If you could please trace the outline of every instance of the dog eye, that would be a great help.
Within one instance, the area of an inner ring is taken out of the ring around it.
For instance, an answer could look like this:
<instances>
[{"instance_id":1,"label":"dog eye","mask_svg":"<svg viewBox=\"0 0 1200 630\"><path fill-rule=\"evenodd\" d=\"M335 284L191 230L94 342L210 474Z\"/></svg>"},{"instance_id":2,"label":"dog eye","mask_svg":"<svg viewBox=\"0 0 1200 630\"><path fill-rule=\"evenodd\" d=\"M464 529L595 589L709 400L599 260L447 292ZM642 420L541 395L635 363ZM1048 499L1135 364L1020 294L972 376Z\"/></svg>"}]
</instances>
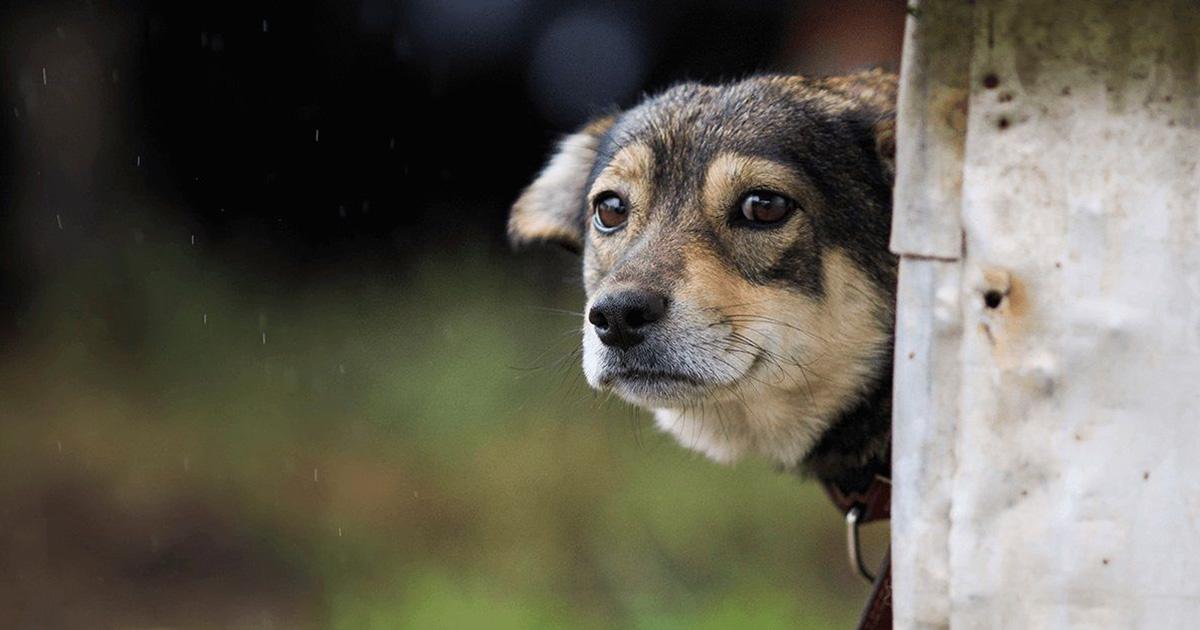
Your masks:
<instances>
[{"instance_id":1,"label":"dog eye","mask_svg":"<svg viewBox=\"0 0 1200 630\"><path fill-rule=\"evenodd\" d=\"M767 191L751 191L742 197L739 206L741 217L745 221L758 226L764 226L778 223L787 218L796 207L795 202L780 194Z\"/></svg>"},{"instance_id":2,"label":"dog eye","mask_svg":"<svg viewBox=\"0 0 1200 630\"><path fill-rule=\"evenodd\" d=\"M594 212L593 222L598 230L604 233L613 232L624 224L628 217L628 210L626 204L617 194L609 192L598 195L593 203Z\"/></svg>"}]
</instances>

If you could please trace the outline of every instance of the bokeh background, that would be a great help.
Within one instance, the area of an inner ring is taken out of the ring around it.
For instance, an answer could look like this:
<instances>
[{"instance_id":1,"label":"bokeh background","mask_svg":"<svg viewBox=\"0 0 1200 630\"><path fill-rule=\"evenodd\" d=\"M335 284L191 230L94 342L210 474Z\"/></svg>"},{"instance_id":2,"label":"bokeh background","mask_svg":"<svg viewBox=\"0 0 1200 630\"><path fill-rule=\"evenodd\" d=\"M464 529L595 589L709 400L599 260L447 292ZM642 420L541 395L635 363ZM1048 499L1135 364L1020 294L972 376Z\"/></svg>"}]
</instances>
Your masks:
<instances>
[{"instance_id":1,"label":"bokeh background","mask_svg":"<svg viewBox=\"0 0 1200 630\"><path fill-rule=\"evenodd\" d=\"M582 297L576 258L554 250L509 251L502 234L508 205L539 168L555 138L611 106L626 106L680 79L723 80L769 70L823 74L878 65L896 68L905 11L903 1L690 0L583 2L535 0L353 0L201 2L134 0L43 0L0 7L0 627L638 627L849 627L867 589L845 566L840 517L815 487L755 461L724 468L685 452L654 431L647 415L589 392L576 361Z\"/></svg>"}]
</instances>

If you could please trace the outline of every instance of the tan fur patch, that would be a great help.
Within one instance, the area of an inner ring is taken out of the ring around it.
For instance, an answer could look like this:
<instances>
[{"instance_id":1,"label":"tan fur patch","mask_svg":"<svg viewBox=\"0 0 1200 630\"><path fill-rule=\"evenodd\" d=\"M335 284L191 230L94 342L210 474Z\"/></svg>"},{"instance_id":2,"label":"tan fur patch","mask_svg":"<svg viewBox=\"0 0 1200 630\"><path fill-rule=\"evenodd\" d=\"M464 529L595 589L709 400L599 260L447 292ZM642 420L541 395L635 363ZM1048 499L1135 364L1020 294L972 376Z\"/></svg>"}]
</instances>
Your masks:
<instances>
[{"instance_id":1,"label":"tan fur patch","mask_svg":"<svg viewBox=\"0 0 1200 630\"><path fill-rule=\"evenodd\" d=\"M811 183L793 169L785 165L763 158L727 152L716 156L706 170L702 192L703 207L709 223L723 228L730 213L739 211L735 207L743 195L752 190L768 190L782 194L796 201L802 210L812 209L821 203ZM739 257L760 268L771 266L779 254L808 235L803 224L795 229L764 231L751 234L738 230L731 231L727 238L731 239Z\"/></svg>"},{"instance_id":2,"label":"tan fur patch","mask_svg":"<svg viewBox=\"0 0 1200 630\"><path fill-rule=\"evenodd\" d=\"M762 158L723 152L711 161L705 175L703 193L703 205L709 212L718 213L722 219L726 209L731 207L744 193L752 189L766 189L785 194L795 198L804 197L804 182L788 166Z\"/></svg>"},{"instance_id":3,"label":"tan fur patch","mask_svg":"<svg viewBox=\"0 0 1200 630\"><path fill-rule=\"evenodd\" d=\"M608 165L600 172L587 194L588 207L599 194L608 191L615 192L623 198L628 205L629 216L627 225L619 232L613 235L595 236L593 244L588 251L588 261L585 267L585 286L594 286L599 275L611 268L620 253L621 245L646 228L653 196L654 153L648 145L638 143L624 147L618 151Z\"/></svg>"},{"instance_id":4,"label":"tan fur patch","mask_svg":"<svg viewBox=\"0 0 1200 630\"><path fill-rule=\"evenodd\" d=\"M655 166L653 150L647 145L638 143L621 148L599 174L587 194L589 204L599 193L610 191L618 193L629 203L631 211L645 210L649 204L652 194L652 180Z\"/></svg>"},{"instance_id":5,"label":"tan fur patch","mask_svg":"<svg viewBox=\"0 0 1200 630\"><path fill-rule=\"evenodd\" d=\"M749 452L764 455L782 465L794 466L801 460L830 421L863 393L865 386L875 377L890 336L886 326L892 310L885 296L876 294L869 279L842 252L831 252L824 259L825 298L818 300L785 288L750 284L704 253L693 251L688 255L688 280L676 297L728 326L731 342L720 361L753 352L758 358L750 372L709 401L686 408L656 410L657 423L688 447L701 451L719 461L730 462Z\"/></svg>"}]
</instances>

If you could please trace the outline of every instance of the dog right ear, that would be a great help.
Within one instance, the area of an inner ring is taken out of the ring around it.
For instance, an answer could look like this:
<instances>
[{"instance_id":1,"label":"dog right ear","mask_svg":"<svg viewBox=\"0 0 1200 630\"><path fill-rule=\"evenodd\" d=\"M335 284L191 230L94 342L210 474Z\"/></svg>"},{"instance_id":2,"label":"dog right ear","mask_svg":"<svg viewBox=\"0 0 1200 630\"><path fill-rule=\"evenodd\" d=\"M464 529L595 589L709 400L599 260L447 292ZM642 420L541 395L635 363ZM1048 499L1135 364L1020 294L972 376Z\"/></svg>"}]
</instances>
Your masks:
<instances>
[{"instance_id":1,"label":"dog right ear","mask_svg":"<svg viewBox=\"0 0 1200 630\"><path fill-rule=\"evenodd\" d=\"M566 137L559 143L557 150L535 180L522 193L512 207L508 223L509 241L515 246L536 242L554 242L576 252L582 251L585 225L583 209L586 183L596 160L601 139L615 121L615 116L607 116L590 122L577 132Z\"/></svg>"}]
</instances>

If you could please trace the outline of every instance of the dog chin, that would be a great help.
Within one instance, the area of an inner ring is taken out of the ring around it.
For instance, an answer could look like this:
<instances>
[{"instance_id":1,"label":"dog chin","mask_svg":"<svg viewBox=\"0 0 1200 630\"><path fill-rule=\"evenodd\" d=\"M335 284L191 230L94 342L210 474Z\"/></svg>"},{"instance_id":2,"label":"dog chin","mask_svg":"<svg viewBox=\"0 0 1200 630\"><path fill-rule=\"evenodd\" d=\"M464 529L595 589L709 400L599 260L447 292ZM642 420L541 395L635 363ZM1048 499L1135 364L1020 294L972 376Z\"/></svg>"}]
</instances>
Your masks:
<instances>
[{"instance_id":1,"label":"dog chin","mask_svg":"<svg viewBox=\"0 0 1200 630\"><path fill-rule=\"evenodd\" d=\"M603 376L599 387L609 389L627 402L647 408L681 407L699 403L710 398L717 386L705 383L688 375L657 372L631 372L627 371Z\"/></svg>"},{"instance_id":2,"label":"dog chin","mask_svg":"<svg viewBox=\"0 0 1200 630\"><path fill-rule=\"evenodd\" d=\"M691 356L684 360L663 358L674 354L665 348L650 348L635 356L615 356L598 347L597 341L584 337L583 370L592 389L612 392L625 401L649 409L684 409L705 403L730 400L736 397L739 384L756 366L757 361L750 361L744 366L738 364L745 360L741 357L712 358ZM704 365L718 364L728 370L706 369L699 371L681 367L697 363Z\"/></svg>"}]
</instances>

